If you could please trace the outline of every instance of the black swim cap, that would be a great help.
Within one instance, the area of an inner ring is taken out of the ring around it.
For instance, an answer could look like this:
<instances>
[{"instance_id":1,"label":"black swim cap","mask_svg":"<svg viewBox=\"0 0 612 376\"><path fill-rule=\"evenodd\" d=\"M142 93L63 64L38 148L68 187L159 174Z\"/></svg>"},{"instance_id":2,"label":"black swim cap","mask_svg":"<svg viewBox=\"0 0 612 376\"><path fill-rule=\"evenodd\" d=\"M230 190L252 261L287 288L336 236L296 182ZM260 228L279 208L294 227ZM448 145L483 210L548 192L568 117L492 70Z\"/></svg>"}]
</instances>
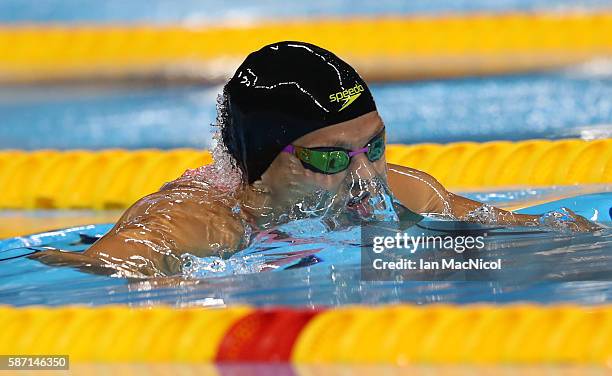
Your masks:
<instances>
[{"instance_id":1,"label":"black swim cap","mask_svg":"<svg viewBox=\"0 0 612 376\"><path fill-rule=\"evenodd\" d=\"M222 118L222 139L229 152L237 162L249 184L259 179L283 148L302 136L319 129L359 117L376 109L371 93L363 80L352 67L332 53L322 48L308 43L285 41L266 46L248 56L224 88L224 102L221 110L227 112Z\"/></svg>"}]
</instances>

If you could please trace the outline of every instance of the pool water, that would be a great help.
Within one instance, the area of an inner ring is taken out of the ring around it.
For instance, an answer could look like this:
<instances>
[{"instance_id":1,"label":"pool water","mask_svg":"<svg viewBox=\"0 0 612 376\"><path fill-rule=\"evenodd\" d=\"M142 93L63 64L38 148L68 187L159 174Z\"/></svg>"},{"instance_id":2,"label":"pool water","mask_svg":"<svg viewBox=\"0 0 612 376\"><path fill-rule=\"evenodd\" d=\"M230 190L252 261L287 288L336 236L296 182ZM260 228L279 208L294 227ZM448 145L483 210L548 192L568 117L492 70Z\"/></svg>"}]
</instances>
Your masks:
<instances>
[{"instance_id":1,"label":"pool water","mask_svg":"<svg viewBox=\"0 0 612 376\"><path fill-rule=\"evenodd\" d=\"M183 23L191 24L234 22L249 22L300 17L304 18L325 17L369 16L393 14L436 14L441 13L522 11L563 10L571 9L588 10L607 9L611 7L609 0L499 0L495 1L483 0L458 1L436 0L401 1L389 0L370 1L364 0L313 0L305 2L295 2L289 7L282 0L269 0L254 2L246 0L237 0L229 2L220 0L185 0L178 2L170 0L125 1L117 0L98 1L92 0L81 0L76 8L74 0L50 0L38 1L35 7L25 7L20 0L3 0L0 4L0 22L16 23L20 22L65 23Z\"/></svg>"},{"instance_id":2,"label":"pool water","mask_svg":"<svg viewBox=\"0 0 612 376\"><path fill-rule=\"evenodd\" d=\"M517 140L539 138L554 139L574 137L586 139L612 137L612 63L607 61L562 72L510 76L415 82L402 82L370 85L379 111L387 128L388 142L408 144L426 142L442 143L460 141ZM188 147L203 149L211 149L216 111L215 105L220 86L188 86L184 87L123 88L103 87L50 87L0 88L0 148L32 150L47 149L160 148L165 149Z\"/></svg>"},{"instance_id":3,"label":"pool water","mask_svg":"<svg viewBox=\"0 0 612 376\"><path fill-rule=\"evenodd\" d=\"M75 252L81 252L111 228L112 224L83 226L0 241L0 304L19 306L36 304L51 305L77 304L100 305L117 303L138 306L165 304L180 306L223 306L241 304L260 306L283 304L302 307L412 302L421 304L439 302L459 303L492 302L498 303L524 301L544 303L563 302L598 304L612 301L612 232L611 226L612 185L599 185L464 193L469 197L502 207L524 207L521 212L533 214L566 207L606 227L594 233L580 234L544 228L508 228L465 224L428 218L404 230L413 233L444 233L460 227L488 234L487 247L480 252L485 257L502 259L504 267L483 279L474 274L463 272L427 280L418 275L386 281L368 281L362 278L361 255L361 226L352 226L331 230L318 219L306 219L288 223L255 235L250 246L228 257L185 257L182 275L143 279L116 278L90 274L68 267L50 267L28 258L29 254L52 247Z\"/></svg>"}]
</instances>

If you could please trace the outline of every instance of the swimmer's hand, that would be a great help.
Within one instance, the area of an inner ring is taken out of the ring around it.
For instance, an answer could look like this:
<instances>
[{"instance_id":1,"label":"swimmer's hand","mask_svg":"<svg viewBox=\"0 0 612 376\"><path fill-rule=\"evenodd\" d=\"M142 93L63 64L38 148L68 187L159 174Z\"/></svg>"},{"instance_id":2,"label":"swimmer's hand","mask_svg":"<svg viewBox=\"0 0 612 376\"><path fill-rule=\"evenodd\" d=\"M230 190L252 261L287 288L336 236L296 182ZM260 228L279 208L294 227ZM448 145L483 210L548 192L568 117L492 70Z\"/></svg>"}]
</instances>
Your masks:
<instances>
[{"instance_id":1,"label":"swimmer's hand","mask_svg":"<svg viewBox=\"0 0 612 376\"><path fill-rule=\"evenodd\" d=\"M577 214L568 208L562 207L562 208L542 214L538 218L538 224L543 226L580 232L592 232L601 229L602 227Z\"/></svg>"}]
</instances>

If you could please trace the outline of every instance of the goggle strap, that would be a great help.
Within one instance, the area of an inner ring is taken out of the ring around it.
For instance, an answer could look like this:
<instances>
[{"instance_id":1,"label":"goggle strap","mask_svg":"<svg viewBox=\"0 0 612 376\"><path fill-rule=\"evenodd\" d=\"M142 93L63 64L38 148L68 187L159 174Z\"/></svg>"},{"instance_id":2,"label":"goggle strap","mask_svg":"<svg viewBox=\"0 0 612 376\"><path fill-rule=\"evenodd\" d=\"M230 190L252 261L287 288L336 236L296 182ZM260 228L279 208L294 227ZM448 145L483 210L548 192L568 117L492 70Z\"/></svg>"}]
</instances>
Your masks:
<instances>
[{"instance_id":1,"label":"goggle strap","mask_svg":"<svg viewBox=\"0 0 612 376\"><path fill-rule=\"evenodd\" d=\"M348 153L350 158L361 153L367 153L369 151L369 147L365 147L360 149L352 151L351 151Z\"/></svg>"},{"instance_id":2,"label":"goggle strap","mask_svg":"<svg viewBox=\"0 0 612 376\"><path fill-rule=\"evenodd\" d=\"M295 148L294 146L290 144L283 148L282 152L286 152L292 154L295 152Z\"/></svg>"}]
</instances>

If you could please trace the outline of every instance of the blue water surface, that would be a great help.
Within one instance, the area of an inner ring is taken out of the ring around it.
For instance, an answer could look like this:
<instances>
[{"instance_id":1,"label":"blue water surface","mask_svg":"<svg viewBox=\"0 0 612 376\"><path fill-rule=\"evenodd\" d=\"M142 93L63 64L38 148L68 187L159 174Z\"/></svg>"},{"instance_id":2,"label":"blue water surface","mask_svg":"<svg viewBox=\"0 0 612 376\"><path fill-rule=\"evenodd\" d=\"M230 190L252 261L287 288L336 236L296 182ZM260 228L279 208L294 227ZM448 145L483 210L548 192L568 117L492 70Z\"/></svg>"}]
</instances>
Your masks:
<instances>
[{"instance_id":1,"label":"blue water surface","mask_svg":"<svg viewBox=\"0 0 612 376\"><path fill-rule=\"evenodd\" d=\"M229 22L240 23L264 20L274 20L290 18L331 17L425 14L481 12L542 11L611 9L611 0L582 0L578 1L564 0L461 0L456 1L444 0L416 0L410 1L388 0L369 1L365 0L322 0L300 1L262 0L258 1L238 0L231 1L213 0L183 0L179 1L165 0L134 0L130 1L116 0L97 1L93 0L1 0L0 4L0 22L44 22L83 23L171 23L182 22L191 24Z\"/></svg>"},{"instance_id":2,"label":"blue water surface","mask_svg":"<svg viewBox=\"0 0 612 376\"><path fill-rule=\"evenodd\" d=\"M225 259L216 257L192 258L181 276L147 279L114 278L90 274L67 267L50 267L25 257L29 254L52 247L78 252L87 248L91 242L108 231L112 225L92 225L0 241L0 304L19 306L38 304L50 305L77 304L100 305L117 303L130 305L221 306L240 304L263 306L282 304L303 307L410 302L422 304L444 302L465 304L477 302L506 303L528 301L542 303L571 302L585 304L609 303L612 299L612 236L610 212L612 205L611 187L597 187L601 192L569 197L526 208L522 212L539 213L565 206L608 227L594 234L579 234L530 228L510 228L488 227L490 247L481 254L486 257L503 259L505 267L485 280L474 280L469 273L454 275L435 280L406 279L386 281L367 281L361 277L360 226L328 231L320 221L313 219L292 222L260 234L249 247ZM503 206L512 203L539 201L543 198L566 196L580 187L563 189L498 191L469 193L468 197ZM422 232L448 232L450 222L427 219L405 231Z\"/></svg>"}]
</instances>

